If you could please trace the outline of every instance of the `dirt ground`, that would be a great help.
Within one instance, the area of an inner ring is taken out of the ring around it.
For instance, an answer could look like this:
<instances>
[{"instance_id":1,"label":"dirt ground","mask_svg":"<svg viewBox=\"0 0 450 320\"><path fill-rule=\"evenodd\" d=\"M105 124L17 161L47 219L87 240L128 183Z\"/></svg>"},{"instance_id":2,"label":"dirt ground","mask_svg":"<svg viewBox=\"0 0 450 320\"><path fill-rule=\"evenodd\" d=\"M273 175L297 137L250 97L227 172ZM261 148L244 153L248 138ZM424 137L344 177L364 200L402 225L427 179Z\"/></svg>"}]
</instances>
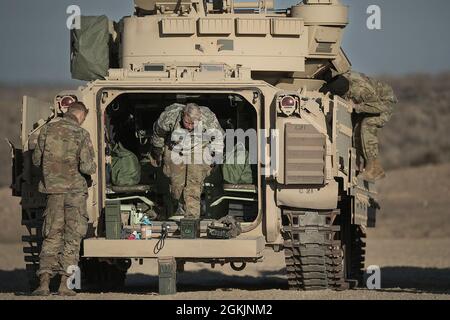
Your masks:
<instances>
[{"instance_id":1,"label":"dirt ground","mask_svg":"<svg viewBox=\"0 0 450 320\"><path fill-rule=\"evenodd\" d=\"M229 299L237 300L274 299L438 299L450 300L450 239L450 164L444 164L391 171L386 179L380 184L379 197L382 208L378 217L377 228L369 230L368 235L366 267L374 264L381 268L381 290L360 289L341 292L326 291L308 292L295 292L287 290L287 281L285 275L283 254L268 251L263 262L248 266L243 272L235 272L228 265L211 269L209 265L201 264L186 264L186 272L179 274L177 295L162 297L158 295L157 267L155 261L145 261L143 265L134 263L127 277L125 291L117 293L80 294L73 299ZM21 230L18 203L17 199L9 198L9 190L5 189L0 192L3 205L0 209L0 224L2 228L0 235L0 299L31 299L27 296L25 273L21 246L18 242ZM48 299L61 299L55 295Z\"/></svg>"}]
</instances>

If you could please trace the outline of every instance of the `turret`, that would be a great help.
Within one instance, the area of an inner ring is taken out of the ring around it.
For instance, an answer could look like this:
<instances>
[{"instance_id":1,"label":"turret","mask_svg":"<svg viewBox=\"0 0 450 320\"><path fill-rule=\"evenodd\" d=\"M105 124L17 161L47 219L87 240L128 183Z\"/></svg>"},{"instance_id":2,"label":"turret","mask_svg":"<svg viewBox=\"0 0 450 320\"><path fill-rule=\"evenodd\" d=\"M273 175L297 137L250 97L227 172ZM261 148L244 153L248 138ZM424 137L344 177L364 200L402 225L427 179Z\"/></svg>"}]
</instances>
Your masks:
<instances>
[{"instance_id":1,"label":"turret","mask_svg":"<svg viewBox=\"0 0 450 320\"><path fill-rule=\"evenodd\" d=\"M241 74L250 74L257 78L266 73L284 74L283 77L306 78L313 78L332 63L339 65L339 69L348 68L349 64L341 49L341 45L343 30L348 23L347 8L337 0L309 0L284 10L274 10L273 0L238 2L231 0L215 0L211 2L200 0L135 0L135 14L122 19L115 30L98 28L92 28L92 32L110 32L109 52L110 68L113 61L117 60L117 66L126 72L159 72L159 76L192 78L205 65L222 66L217 68L228 77L237 77ZM88 38L90 30L83 30ZM116 51L110 54L115 44ZM86 24L89 28L93 24Z\"/></svg>"}]
</instances>

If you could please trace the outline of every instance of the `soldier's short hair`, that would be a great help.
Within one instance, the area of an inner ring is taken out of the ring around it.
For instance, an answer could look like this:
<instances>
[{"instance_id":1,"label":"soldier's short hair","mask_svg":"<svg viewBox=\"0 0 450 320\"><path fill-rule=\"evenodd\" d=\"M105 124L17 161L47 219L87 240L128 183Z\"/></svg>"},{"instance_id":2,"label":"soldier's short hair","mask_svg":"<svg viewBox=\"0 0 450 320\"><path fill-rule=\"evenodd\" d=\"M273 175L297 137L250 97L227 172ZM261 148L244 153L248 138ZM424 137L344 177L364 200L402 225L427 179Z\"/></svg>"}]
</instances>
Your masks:
<instances>
[{"instance_id":1,"label":"soldier's short hair","mask_svg":"<svg viewBox=\"0 0 450 320\"><path fill-rule=\"evenodd\" d=\"M199 106L195 103L188 103L184 109L184 115L188 116L192 121L200 121L201 119L201 111Z\"/></svg>"},{"instance_id":2,"label":"soldier's short hair","mask_svg":"<svg viewBox=\"0 0 450 320\"><path fill-rule=\"evenodd\" d=\"M85 113L86 116L89 112L88 108L86 107L84 103L80 102L76 101L78 102L73 102L73 103L69 105L67 113L73 114L78 112L82 112Z\"/></svg>"}]
</instances>

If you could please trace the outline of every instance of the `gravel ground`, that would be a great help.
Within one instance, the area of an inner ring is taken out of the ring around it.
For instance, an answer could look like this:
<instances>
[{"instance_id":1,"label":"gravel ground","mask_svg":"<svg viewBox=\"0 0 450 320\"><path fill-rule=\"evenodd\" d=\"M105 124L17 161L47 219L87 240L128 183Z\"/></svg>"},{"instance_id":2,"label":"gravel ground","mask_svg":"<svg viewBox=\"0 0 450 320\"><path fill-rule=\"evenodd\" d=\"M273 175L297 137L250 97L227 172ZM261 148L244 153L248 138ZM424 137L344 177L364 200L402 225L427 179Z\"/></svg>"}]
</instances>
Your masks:
<instances>
[{"instance_id":1,"label":"gravel ground","mask_svg":"<svg viewBox=\"0 0 450 320\"><path fill-rule=\"evenodd\" d=\"M368 240L368 248L367 265L378 265L381 269L381 290L360 289L341 292L328 291L306 292L295 292L287 290L287 281L285 275L283 255L268 251L263 263L248 266L244 272L235 272L228 266L211 269L209 265L201 264L187 264L185 272L179 275L178 294L168 297L157 296L157 267L155 262L150 260L141 265L135 262L128 275L125 290L119 293L79 294L75 299L202 299L235 299L239 300L260 299L292 299L296 300L315 299L450 299L450 238L445 239L408 239ZM30 299L26 294L26 283L22 260L20 253L21 247L16 244L0 245L1 252L5 254L4 265L0 275L0 299ZM57 295L49 299L60 299Z\"/></svg>"},{"instance_id":2,"label":"gravel ground","mask_svg":"<svg viewBox=\"0 0 450 320\"><path fill-rule=\"evenodd\" d=\"M417 168L394 171L380 184L380 201L383 208L378 217L378 227L368 231L366 267L373 264L379 266L381 271L381 290L360 289L341 292L328 291L304 292L287 291L283 254L268 251L263 262L249 266L243 272L234 272L228 265L211 269L209 265L201 264L187 264L185 272L179 274L177 295L162 297L158 295L157 267L155 261L145 261L142 266L135 262L129 272L124 291L114 293L80 294L72 299L131 299L135 300L148 299L231 299L235 300L276 299L292 299L297 300L320 299L441 299L450 300L450 222L448 209L450 200L450 164ZM21 245L14 240L21 231L17 225L18 201L7 198L8 190L2 190L0 194L11 207L2 207L0 219L7 232L2 232L0 247L0 299L34 299L26 295L26 280ZM57 296L52 296L46 299L62 299Z\"/></svg>"}]
</instances>

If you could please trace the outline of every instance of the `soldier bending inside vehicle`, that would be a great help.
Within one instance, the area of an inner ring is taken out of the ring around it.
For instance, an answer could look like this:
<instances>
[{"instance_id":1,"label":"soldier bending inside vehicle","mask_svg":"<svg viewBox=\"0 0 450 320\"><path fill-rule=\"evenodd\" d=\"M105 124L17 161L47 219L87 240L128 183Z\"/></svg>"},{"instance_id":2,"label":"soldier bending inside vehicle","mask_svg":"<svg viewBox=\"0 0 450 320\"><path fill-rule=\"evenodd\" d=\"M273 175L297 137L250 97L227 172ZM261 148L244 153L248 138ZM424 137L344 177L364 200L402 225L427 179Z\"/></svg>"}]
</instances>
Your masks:
<instances>
[{"instance_id":1,"label":"soldier bending inside vehicle","mask_svg":"<svg viewBox=\"0 0 450 320\"><path fill-rule=\"evenodd\" d=\"M335 76L323 89L323 91L328 91L345 99L351 100L354 104L354 110L363 117L361 125L361 139L362 149L366 162L365 169L361 178L372 182L385 177L385 173L379 159L379 148L378 131L385 126L392 116L393 106L397 101L394 92L390 86L369 77L361 73L351 71L341 75Z\"/></svg>"},{"instance_id":2,"label":"soldier bending inside vehicle","mask_svg":"<svg viewBox=\"0 0 450 320\"><path fill-rule=\"evenodd\" d=\"M151 142L152 146L151 153L152 162L159 166L163 161L163 172L170 180L170 191L175 204L178 208L176 214L191 219L199 219L201 212L200 206L203 183L216 163L221 163L223 151L223 131L215 115L209 108L190 103L186 105L174 104L166 108L154 124Z\"/></svg>"},{"instance_id":3,"label":"soldier bending inside vehicle","mask_svg":"<svg viewBox=\"0 0 450 320\"><path fill-rule=\"evenodd\" d=\"M40 267L37 273L40 280L40 286L34 291L33 295L45 296L50 294L49 287L50 279L56 274L61 274L61 281L58 292L61 295L76 295L74 291L68 288L67 283L69 275L68 270L69 266L78 266L80 247L81 242L87 231L89 219L86 206L88 188L87 179L96 172L96 165L94 161L94 149L88 132L81 127L88 113L86 106L79 102L72 103L61 121L50 123L42 128L38 138L38 143L33 154L33 161L34 165L42 168L43 177L39 185L39 191L48 195L47 202L47 207L44 214L45 219L42 229L44 239L40 256Z\"/></svg>"}]
</instances>

